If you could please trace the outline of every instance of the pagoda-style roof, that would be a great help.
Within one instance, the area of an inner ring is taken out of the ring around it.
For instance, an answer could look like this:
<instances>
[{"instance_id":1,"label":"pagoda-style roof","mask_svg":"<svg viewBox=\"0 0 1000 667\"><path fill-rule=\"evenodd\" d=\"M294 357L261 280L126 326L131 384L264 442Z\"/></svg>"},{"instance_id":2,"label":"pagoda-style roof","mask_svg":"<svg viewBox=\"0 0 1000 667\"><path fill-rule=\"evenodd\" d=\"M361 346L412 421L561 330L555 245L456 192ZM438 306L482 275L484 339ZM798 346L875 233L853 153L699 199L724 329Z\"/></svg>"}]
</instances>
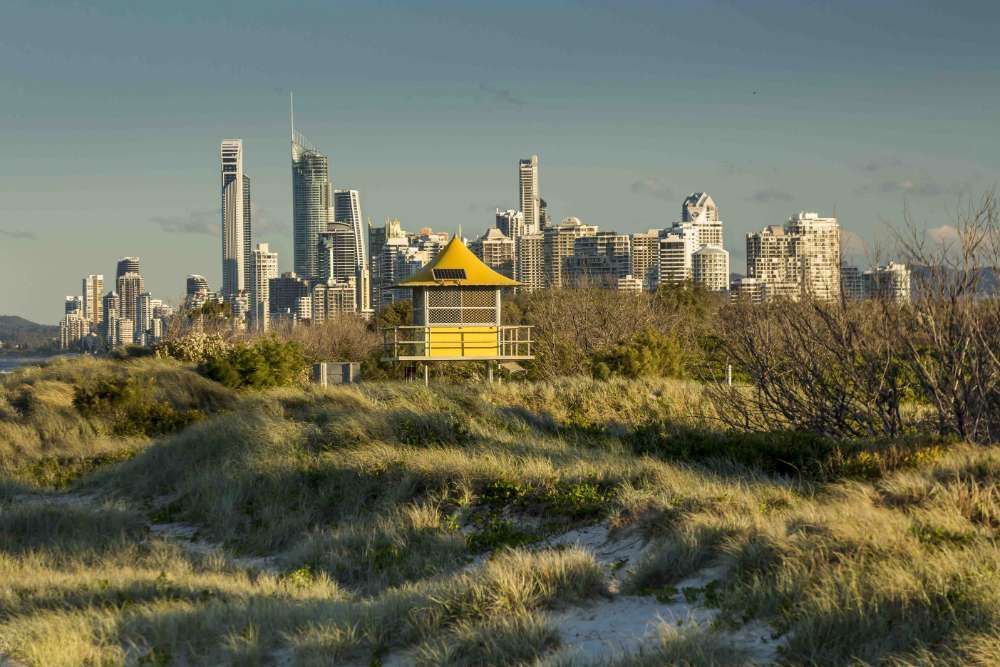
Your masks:
<instances>
[{"instance_id":1,"label":"pagoda-style roof","mask_svg":"<svg viewBox=\"0 0 1000 667\"><path fill-rule=\"evenodd\" d=\"M495 287L518 287L520 283L495 271L480 260L456 235L450 240L433 261L412 276L399 282L396 286L401 288L420 287L468 286Z\"/></svg>"}]
</instances>

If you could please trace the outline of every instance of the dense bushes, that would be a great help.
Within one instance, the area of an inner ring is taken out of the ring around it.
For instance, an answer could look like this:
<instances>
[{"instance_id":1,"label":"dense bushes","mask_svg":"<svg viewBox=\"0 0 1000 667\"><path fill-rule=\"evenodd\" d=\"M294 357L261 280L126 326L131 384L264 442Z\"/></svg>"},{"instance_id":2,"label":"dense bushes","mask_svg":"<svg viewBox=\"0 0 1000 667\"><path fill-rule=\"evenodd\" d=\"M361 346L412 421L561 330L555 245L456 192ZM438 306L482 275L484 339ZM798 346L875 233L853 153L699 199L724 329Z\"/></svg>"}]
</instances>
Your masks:
<instances>
[{"instance_id":1,"label":"dense bushes","mask_svg":"<svg viewBox=\"0 0 1000 667\"><path fill-rule=\"evenodd\" d=\"M137 435L152 436L174 432L203 417L204 413L197 409L179 410L167 402L154 399L151 384L138 381L135 377L122 378L103 378L89 385L75 387L73 405L83 416L100 418L110 422L112 434L123 436L133 436Z\"/></svg>"},{"instance_id":2,"label":"dense bushes","mask_svg":"<svg viewBox=\"0 0 1000 667\"><path fill-rule=\"evenodd\" d=\"M650 328L627 342L620 343L608 351L594 354L593 373L597 379L605 379L612 375L619 375L630 378L653 376L660 377L684 377L686 373L683 351L677 340Z\"/></svg>"},{"instance_id":3,"label":"dense bushes","mask_svg":"<svg viewBox=\"0 0 1000 667\"><path fill-rule=\"evenodd\" d=\"M301 346L293 341L282 341L275 338L264 338L248 343L236 343L228 349L219 351L206 357L198 368L202 374L231 388L248 388L259 389L290 384L300 379L306 367L306 362Z\"/></svg>"}]
</instances>

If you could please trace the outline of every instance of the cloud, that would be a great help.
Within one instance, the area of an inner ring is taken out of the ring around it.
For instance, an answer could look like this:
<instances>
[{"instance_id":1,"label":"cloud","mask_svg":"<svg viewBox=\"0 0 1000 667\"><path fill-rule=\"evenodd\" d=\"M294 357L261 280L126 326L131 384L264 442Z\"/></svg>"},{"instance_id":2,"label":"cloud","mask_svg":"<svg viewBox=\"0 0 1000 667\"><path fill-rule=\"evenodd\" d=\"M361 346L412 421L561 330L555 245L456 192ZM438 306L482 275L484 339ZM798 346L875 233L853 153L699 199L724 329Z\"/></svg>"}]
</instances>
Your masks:
<instances>
[{"instance_id":1,"label":"cloud","mask_svg":"<svg viewBox=\"0 0 1000 667\"><path fill-rule=\"evenodd\" d=\"M753 193L748 199L759 203L782 202L789 202L795 198L790 194L777 188L764 188Z\"/></svg>"},{"instance_id":2,"label":"cloud","mask_svg":"<svg viewBox=\"0 0 1000 667\"><path fill-rule=\"evenodd\" d=\"M929 238L935 242L941 244L953 242L958 239L958 232L957 228L951 225L943 225L933 228L929 228L926 233Z\"/></svg>"},{"instance_id":3,"label":"cloud","mask_svg":"<svg viewBox=\"0 0 1000 667\"><path fill-rule=\"evenodd\" d=\"M518 96L511 90L494 86L490 84L480 83L479 90L490 97L493 101L514 106L521 106L525 104L524 100Z\"/></svg>"},{"instance_id":4,"label":"cloud","mask_svg":"<svg viewBox=\"0 0 1000 667\"><path fill-rule=\"evenodd\" d=\"M898 194L925 197L935 197L952 194L957 194L958 188L946 186L932 179L928 174L924 173L914 178L906 178L885 180L875 183L870 183L855 189L856 194L863 195L879 194L888 195Z\"/></svg>"},{"instance_id":5,"label":"cloud","mask_svg":"<svg viewBox=\"0 0 1000 667\"><path fill-rule=\"evenodd\" d=\"M877 172L887 168L893 168L902 166L902 162L897 158L888 158L884 159L874 159L870 160L861 166L861 170L870 173Z\"/></svg>"},{"instance_id":6,"label":"cloud","mask_svg":"<svg viewBox=\"0 0 1000 667\"><path fill-rule=\"evenodd\" d=\"M261 234L275 233L275 234L291 232L291 224L287 218L276 218L266 209L258 209L254 206L252 209L252 233L255 243L259 241Z\"/></svg>"},{"instance_id":7,"label":"cloud","mask_svg":"<svg viewBox=\"0 0 1000 667\"><path fill-rule=\"evenodd\" d=\"M34 232L23 230L0 230L0 237L8 238L18 240L35 240L37 237Z\"/></svg>"},{"instance_id":8,"label":"cloud","mask_svg":"<svg viewBox=\"0 0 1000 667\"><path fill-rule=\"evenodd\" d=\"M212 235L217 235L221 232L219 220L221 213L219 209L211 209L209 210L192 210L181 216L154 216L150 220L160 226L163 231L170 233L182 233Z\"/></svg>"},{"instance_id":9,"label":"cloud","mask_svg":"<svg viewBox=\"0 0 1000 667\"><path fill-rule=\"evenodd\" d=\"M630 190L633 194L649 196L667 201L671 201L675 198L672 189L657 177L645 177L633 182L630 186Z\"/></svg>"}]
</instances>

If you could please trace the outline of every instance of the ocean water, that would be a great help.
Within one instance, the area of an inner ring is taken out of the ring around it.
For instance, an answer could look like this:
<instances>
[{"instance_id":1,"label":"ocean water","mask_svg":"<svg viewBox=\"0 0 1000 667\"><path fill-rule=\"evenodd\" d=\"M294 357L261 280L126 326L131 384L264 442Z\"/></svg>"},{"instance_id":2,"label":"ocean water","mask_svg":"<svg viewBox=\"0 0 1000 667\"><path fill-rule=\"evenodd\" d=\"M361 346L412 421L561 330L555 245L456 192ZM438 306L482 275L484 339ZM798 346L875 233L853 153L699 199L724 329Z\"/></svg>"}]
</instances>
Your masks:
<instances>
[{"instance_id":1,"label":"ocean water","mask_svg":"<svg viewBox=\"0 0 1000 667\"><path fill-rule=\"evenodd\" d=\"M44 357L4 357L0 356L0 373L8 373L23 365L30 364L36 364L44 360Z\"/></svg>"}]
</instances>

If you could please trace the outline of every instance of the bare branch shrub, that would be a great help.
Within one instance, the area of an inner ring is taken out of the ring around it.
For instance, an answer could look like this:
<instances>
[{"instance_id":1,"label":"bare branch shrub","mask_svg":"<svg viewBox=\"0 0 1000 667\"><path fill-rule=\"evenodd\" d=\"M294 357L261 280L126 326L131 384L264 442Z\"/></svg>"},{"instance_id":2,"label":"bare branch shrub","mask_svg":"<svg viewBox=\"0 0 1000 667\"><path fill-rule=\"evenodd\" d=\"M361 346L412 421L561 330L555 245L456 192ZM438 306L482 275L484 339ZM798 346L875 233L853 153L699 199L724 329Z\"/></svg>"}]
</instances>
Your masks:
<instances>
[{"instance_id":1,"label":"bare branch shrub","mask_svg":"<svg viewBox=\"0 0 1000 667\"><path fill-rule=\"evenodd\" d=\"M901 408L911 388L892 328L896 305L882 302L864 302L837 304L778 302L764 305L736 303L723 310L718 321L722 352L748 386L741 381L730 387L722 377L709 378L708 387L719 416L727 426L753 430L799 430L837 438L897 437L909 428Z\"/></svg>"},{"instance_id":2,"label":"bare branch shrub","mask_svg":"<svg viewBox=\"0 0 1000 667\"><path fill-rule=\"evenodd\" d=\"M906 212L902 230L895 230L900 250L914 272L912 308L902 311L899 326L906 334L900 342L906 353L906 361L920 384L923 395L936 411L939 433L977 442L993 442L1000 438L1000 309L996 294L996 273L1000 257L1000 217L995 193L989 191L979 200L963 204L955 215L955 223L927 231Z\"/></svg>"}]
</instances>

